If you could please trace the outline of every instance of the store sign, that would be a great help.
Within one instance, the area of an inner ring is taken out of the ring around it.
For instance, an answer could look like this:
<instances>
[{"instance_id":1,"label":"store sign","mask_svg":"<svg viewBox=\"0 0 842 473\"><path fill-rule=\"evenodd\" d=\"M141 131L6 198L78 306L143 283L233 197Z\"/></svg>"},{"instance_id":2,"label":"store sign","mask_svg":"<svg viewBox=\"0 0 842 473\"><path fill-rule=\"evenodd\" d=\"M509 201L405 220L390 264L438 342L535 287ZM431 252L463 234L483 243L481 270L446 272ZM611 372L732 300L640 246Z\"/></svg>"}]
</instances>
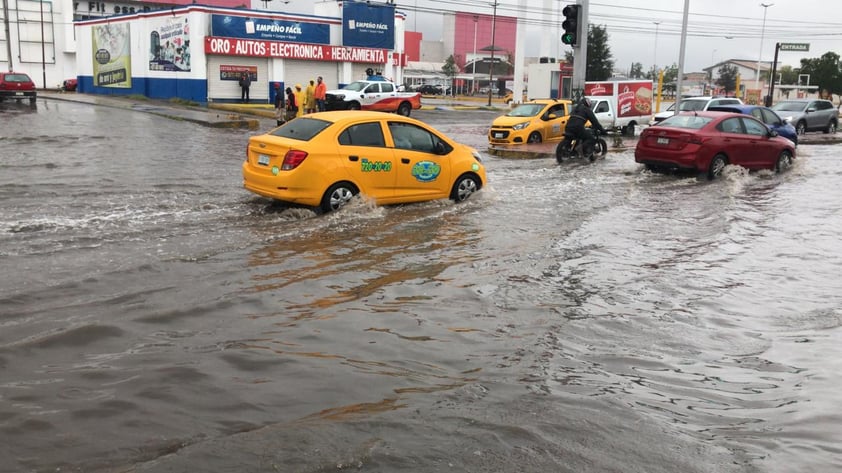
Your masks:
<instances>
[{"instance_id":1,"label":"store sign","mask_svg":"<svg viewBox=\"0 0 842 473\"><path fill-rule=\"evenodd\" d=\"M323 44L330 44L330 32L328 23L315 23L298 21L225 15L212 15L211 22L211 34L218 37L241 38L245 39Z\"/></svg>"},{"instance_id":2,"label":"store sign","mask_svg":"<svg viewBox=\"0 0 842 473\"><path fill-rule=\"evenodd\" d=\"M157 4L135 5L107 2L87 2L75 1L73 4L75 18L101 17L122 14L127 14L141 12L147 12L153 9L162 8L162 6Z\"/></svg>"},{"instance_id":3,"label":"store sign","mask_svg":"<svg viewBox=\"0 0 842 473\"><path fill-rule=\"evenodd\" d=\"M393 57L390 51L375 49L346 47L329 45L313 44L290 43L215 37L205 37L205 53L219 55L257 57L342 62L356 62L384 64Z\"/></svg>"},{"instance_id":4,"label":"store sign","mask_svg":"<svg viewBox=\"0 0 842 473\"><path fill-rule=\"evenodd\" d=\"M347 46L354 46L393 50L395 45L395 6L365 2L343 2L343 10L342 45Z\"/></svg>"}]
</instances>

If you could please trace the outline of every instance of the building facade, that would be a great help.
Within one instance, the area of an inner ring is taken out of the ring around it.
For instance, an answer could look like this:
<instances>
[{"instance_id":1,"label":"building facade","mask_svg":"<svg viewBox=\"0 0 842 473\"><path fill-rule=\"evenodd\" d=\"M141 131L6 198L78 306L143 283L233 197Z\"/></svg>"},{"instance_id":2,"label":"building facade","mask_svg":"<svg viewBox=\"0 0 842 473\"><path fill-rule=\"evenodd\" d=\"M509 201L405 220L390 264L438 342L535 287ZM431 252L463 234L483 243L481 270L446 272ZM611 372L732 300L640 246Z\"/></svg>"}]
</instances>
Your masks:
<instances>
[{"instance_id":1,"label":"building facade","mask_svg":"<svg viewBox=\"0 0 842 473\"><path fill-rule=\"evenodd\" d=\"M19 27L1 45L13 50L11 64L0 64L30 74L39 86L46 88L58 87L65 78L77 78L79 92L115 95L139 94L154 98L176 98L203 103L240 100L239 77L244 73L251 77L250 100L272 102L276 84L282 87L307 84L321 75L329 88L336 88L366 76L366 70L371 68L400 83L405 56L403 50L403 27L406 17L391 4L355 1L318 3L314 15L295 14L189 3L183 6L153 4L142 2L127 5L61 2L55 5L27 0L6 0L14 3L6 18ZM40 8L46 7L44 21L40 22ZM45 78L38 81L42 67Z\"/></svg>"}]
</instances>

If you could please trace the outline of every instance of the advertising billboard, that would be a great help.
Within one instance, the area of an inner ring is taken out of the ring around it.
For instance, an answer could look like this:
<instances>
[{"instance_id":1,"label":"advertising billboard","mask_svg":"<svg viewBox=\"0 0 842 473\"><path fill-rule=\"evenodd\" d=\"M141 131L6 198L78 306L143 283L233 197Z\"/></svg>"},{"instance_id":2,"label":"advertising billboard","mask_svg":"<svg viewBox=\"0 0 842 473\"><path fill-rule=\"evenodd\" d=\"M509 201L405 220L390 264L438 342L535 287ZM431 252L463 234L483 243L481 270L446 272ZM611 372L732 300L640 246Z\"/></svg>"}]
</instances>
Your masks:
<instances>
[{"instance_id":1,"label":"advertising billboard","mask_svg":"<svg viewBox=\"0 0 842 473\"><path fill-rule=\"evenodd\" d=\"M379 49L394 50L395 44L395 8L393 4L371 4L364 2L347 1L343 3L342 42L343 46L354 46Z\"/></svg>"}]
</instances>

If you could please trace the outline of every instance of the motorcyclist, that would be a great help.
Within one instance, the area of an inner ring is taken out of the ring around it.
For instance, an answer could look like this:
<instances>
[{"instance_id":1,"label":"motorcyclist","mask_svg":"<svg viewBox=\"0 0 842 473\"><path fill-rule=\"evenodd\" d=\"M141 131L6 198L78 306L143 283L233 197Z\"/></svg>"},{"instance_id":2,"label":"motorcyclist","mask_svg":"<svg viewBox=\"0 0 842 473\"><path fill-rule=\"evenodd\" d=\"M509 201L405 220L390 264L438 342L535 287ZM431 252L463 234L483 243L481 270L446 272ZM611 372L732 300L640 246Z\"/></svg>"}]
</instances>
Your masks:
<instances>
[{"instance_id":1,"label":"motorcyclist","mask_svg":"<svg viewBox=\"0 0 842 473\"><path fill-rule=\"evenodd\" d=\"M573 139L577 140L583 140L584 145L583 148L586 156L590 156L593 150L594 141L594 137L591 131L585 127L585 123L589 121L592 129L596 130L601 134L605 134L606 132L599 122L592 110L592 103L588 97L583 97L574 108L569 118L565 128L565 139L563 145L570 146Z\"/></svg>"}]
</instances>

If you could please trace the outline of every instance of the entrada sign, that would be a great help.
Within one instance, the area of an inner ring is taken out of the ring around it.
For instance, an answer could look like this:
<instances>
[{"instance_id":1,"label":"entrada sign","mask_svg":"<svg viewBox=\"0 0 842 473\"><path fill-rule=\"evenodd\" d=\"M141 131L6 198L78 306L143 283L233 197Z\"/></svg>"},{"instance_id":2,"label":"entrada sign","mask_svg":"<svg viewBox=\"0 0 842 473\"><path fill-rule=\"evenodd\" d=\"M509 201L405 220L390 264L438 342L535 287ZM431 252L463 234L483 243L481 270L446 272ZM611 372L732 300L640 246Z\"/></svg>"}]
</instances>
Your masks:
<instances>
[{"instance_id":1,"label":"entrada sign","mask_svg":"<svg viewBox=\"0 0 842 473\"><path fill-rule=\"evenodd\" d=\"M808 43L779 43L779 51L791 51L808 52L810 44Z\"/></svg>"}]
</instances>

